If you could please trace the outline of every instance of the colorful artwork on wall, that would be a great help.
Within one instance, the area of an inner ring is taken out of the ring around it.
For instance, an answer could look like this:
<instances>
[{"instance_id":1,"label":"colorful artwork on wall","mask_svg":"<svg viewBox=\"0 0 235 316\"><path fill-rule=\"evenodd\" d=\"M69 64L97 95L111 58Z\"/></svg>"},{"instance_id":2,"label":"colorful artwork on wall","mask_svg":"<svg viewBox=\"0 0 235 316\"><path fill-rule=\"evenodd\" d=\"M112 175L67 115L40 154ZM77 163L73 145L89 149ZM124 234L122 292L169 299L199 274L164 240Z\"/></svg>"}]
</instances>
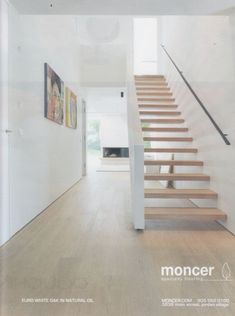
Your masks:
<instances>
[{"instance_id":1,"label":"colorful artwork on wall","mask_svg":"<svg viewBox=\"0 0 235 316\"><path fill-rule=\"evenodd\" d=\"M70 89L66 87L65 91L66 109L66 126L70 128L76 129L77 127L77 97Z\"/></svg>"},{"instance_id":2,"label":"colorful artwork on wall","mask_svg":"<svg viewBox=\"0 0 235 316\"><path fill-rule=\"evenodd\" d=\"M45 98L44 113L46 118L55 122L62 125L64 120L64 83L52 68L46 63L45 64Z\"/></svg>"}]
</instances>

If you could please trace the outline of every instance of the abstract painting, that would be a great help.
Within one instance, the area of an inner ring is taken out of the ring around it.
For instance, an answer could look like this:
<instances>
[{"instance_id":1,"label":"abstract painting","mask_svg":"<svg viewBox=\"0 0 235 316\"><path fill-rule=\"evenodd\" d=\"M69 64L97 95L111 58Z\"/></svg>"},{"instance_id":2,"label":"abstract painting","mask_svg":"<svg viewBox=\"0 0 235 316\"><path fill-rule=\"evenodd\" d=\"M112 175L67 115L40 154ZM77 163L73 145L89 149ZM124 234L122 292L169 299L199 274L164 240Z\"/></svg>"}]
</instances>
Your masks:
<instances>
[{"instance_id":1,"label":"abstract painting","mask_svg":"<svg viewBox=\"0 0 235 316\"><path fill-rule=\"evenodd\" d=\"M55 122L62 125L64 120L64 84L63 82L53 69L46 63L45 64L45 102L44 115L46 118Z\"/></svg>"},{"instance_id":2,"label":"abstract painting","mask_svg":"<svg viewBox=\"0 0 235 316\"><path fill-rule=\"evenodd\" d=\"M77 127L77 97L70 89L66 87L65 91L66 109L66 126L70 128L76 129Z\"/></svg>"}]
</instances>

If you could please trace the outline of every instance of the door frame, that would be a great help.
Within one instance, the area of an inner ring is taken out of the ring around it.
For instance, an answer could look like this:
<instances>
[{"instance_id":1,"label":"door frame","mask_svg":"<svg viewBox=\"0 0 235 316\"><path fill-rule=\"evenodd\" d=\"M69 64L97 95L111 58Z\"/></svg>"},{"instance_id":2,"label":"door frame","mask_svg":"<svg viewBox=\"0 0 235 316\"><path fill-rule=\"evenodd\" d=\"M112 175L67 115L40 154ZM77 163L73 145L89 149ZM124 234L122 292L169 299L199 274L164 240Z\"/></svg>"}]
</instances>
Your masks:
<instances>
[{"instance_id":1,"label":"door frame","mask_svg":"<svg viewBox=\"0 0 235 316\"><path fill-rule=\"evenodd\" d=\"M85 99L82 99L82 175L83 177L87 175L87 116L86 107L86 103Z\"/></svg>"}]
</instances>

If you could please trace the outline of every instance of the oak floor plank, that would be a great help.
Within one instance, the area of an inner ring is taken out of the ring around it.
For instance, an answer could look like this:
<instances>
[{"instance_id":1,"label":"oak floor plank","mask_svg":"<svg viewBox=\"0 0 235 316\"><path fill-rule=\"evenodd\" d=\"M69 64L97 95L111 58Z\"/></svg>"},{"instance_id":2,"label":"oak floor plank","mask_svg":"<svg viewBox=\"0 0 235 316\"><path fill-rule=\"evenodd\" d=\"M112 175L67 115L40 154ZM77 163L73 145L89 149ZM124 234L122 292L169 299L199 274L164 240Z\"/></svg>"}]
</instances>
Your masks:
<instances>
[{"instance_id":1,"label":"oak floor plank","mask_svg":"<svg viewBox=\"0 0 235 316\"><path fill-rule=\"evenodd\" d=\"M198 266L215 265L216 277L221 277L221 268L224 262L228 262L232 271L235 271L235 241L232 235L216 222L170 221L147 221L145 233L140 233L133 229L130 201L130 182L128 173L93 172L77 184L0 249L0 297L1 303L0 316L139 316L167 316L172 314L172 309L159 307L163 298L208 297L229 298L234 303L234 282L165 282L161 280L160 270L162 265L174 265ZM94 298L94 304L21 304L21 297L59 297ZM235 314L234 304L232 302L229 308L219 309L203 309L203 316L230 316ZM174 309L174 316L194 316L202 314L202 310L192 308L188 309Z\"/></svg>"}]
</instances>

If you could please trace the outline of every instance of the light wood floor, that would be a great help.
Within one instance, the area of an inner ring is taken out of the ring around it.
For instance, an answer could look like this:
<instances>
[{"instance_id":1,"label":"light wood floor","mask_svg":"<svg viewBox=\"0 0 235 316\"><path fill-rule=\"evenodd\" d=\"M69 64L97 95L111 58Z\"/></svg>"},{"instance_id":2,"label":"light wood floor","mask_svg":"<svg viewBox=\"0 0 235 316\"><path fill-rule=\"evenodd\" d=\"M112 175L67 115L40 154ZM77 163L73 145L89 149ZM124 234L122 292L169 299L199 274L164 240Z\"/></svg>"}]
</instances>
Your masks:
<instances>
[{"instance_id":1,"label":"light wood floor","mask_svg":"<svg viewBox=\"0 0 235 316\"><path fill-rule=\"evenodd\" d=\"M223 263L228 262L235 280L235 238L217 223L169 222L148 223L144 234L133 229L130 208L129 174L125 172L115 173L94 173L75 186L5 245L0 250L1 275L0 310L1 316L106 316L207 315L235 315L235 282L167 282L161 281L160 270L161 265L195 265L199 266L214 265L218 271L218 279ZM231 307L226 309L204 308L173 309L160 307L162 298L230 298ZM59 304L39 303L31 304L21 303L21 298L92 298L95 303L69 303Z\"/></svg>"}]
</instances>

